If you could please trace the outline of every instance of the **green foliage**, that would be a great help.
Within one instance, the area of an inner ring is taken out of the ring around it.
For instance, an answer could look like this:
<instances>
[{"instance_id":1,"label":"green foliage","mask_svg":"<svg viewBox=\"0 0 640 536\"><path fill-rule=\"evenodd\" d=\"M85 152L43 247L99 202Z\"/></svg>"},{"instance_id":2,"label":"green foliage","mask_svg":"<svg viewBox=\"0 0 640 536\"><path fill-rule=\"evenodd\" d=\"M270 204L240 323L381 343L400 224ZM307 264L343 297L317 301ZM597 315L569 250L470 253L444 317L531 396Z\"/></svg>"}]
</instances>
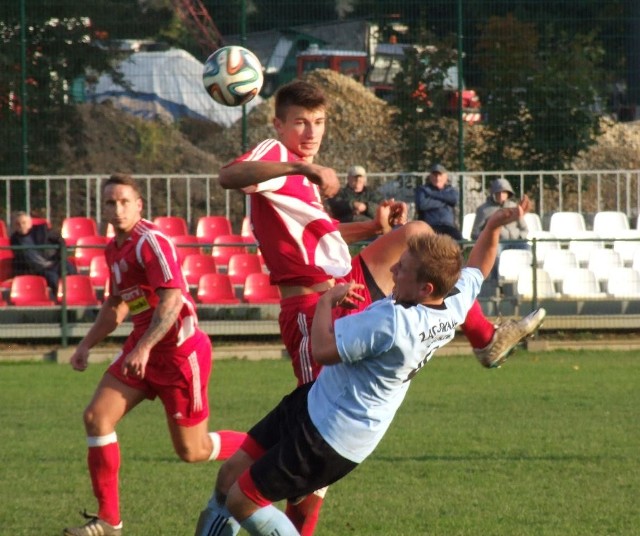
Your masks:
<instances>
[{"instance_id":1,"label":"green foliage","mask_svg":"<svg viewBox=\"0 0 640 536\"><path fill-rule=\"evenodd\" d=\"M541 36L534 24L521 22L512 16L491 18L484 28L477 49L476 62L482 73L483 81L480 93L482 98L487 131L485 139L486 149L482 157L485 170L509 169L566 169L579 152L586 149L594 140L599 127L598 96L601 91L601 74L599 70L603 52L593 35L568 35L549 26Z\"/></svg>"},{"instance_id":2,"label":"green foliage","mask_svg":"<svg viewBox=\"0 0 640 536\"><path fill-rule=\"evenodd\" d=\"M353 534L384 535L462 535L574 536L614 534L618 536L636 535L640 514L636 506L640 483L637 467L640 429L635 425L640 398L637 382L640 363L636 352L581 352L525 353L520 351L499 371L482 369L472 356L434 358L415 379L396 419L376 451L357 470L330 488L317 530L318 536ZM22 536L59 533L61 528L80 521L78 510L95 508L87 468L82 413L106 365L92 364L85 373L74 373L67 365L1 363L0 442L3 446L3 477L0 481L0 524L4 533ZM219 463L187 465L173 454L161 403L142 402L117 428L122 453L121 504L127 534L170 536L192 534L197 515L210 495ZM283 360L254 362L233 360L216 362L210 383L211 429L247 429L295 385L288 361Z\"/></svg>"}]
</instances>

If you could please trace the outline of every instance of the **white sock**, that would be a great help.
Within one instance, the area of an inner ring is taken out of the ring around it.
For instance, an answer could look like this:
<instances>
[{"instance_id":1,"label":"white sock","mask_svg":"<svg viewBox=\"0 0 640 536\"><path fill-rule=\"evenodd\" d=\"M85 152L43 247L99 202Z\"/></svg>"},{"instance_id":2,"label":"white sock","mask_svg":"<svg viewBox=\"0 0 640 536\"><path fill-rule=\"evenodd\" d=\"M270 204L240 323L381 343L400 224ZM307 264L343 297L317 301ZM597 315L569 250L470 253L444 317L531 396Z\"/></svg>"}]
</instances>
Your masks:
<instances>
[{"instance_id":1,"label":"white sock","mask_svg":"<svg viewBox=\"0 0 640 536\"><path fill-rule=\"evenodd\" d=\"M242 522L241 525L249 534L256 536L299 536L299 533L293 524L284 513L271 504L258 510L253 514Z\"/></svg>"},{"instance_id":2,"label":"white sock","mask_svg":"<svg viewBox=\"0 0 640 536\"><path fill-rule=\"evenodd\" d=\"M208 460L211 461L216 460L220 453L221 445L221 440L220 435L216 432L210 432L209 435L212 441L212 450Z\"/></svg>"}]
</instances>

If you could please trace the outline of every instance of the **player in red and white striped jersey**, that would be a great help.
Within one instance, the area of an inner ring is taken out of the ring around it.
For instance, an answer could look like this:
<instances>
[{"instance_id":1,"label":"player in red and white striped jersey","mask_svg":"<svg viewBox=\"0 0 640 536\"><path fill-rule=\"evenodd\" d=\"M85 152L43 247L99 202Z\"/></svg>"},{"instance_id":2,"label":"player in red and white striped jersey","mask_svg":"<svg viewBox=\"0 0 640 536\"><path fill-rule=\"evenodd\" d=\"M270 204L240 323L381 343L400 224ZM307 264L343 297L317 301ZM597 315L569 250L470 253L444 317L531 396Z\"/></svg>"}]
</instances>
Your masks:
<instances>
[{"instance_id":1,"label":"player in red and white striped jersey","mask_svg":"<svg viewBox=\"0 0 640 536\"><path fill-rule=\"evenodd\" d=\"M393 288L393 280L390 268L399 260L411 236L434 231L423 221L413 221L392 229L399 219L406 218L406 206L389 200L381 202L374 221L340 223L330 217L323 208L322 197L332 197L339 191L340 183L334 170L313 163L325 133L327 102L321 90L308 82L296 80L280 88L276 95L274 126L279 140L271 139L264 141L220 170L219 179L221 186L228 189L241 189L249 196L252 228L271 276L272 283L279 285L282 297L279 322L284 343L290 356L299 385L312 381L317 377L321 367L313 360L310 339L311 325L317 302L322 293L340 282L353 281L364 286L364 301L358 303L358 310L364 310L371 302L390 294ZM475 350L489 352L499 348L499 356L509 351L536 327L530 320L503 336L485 316L476 300L465 320L464 332ZM313 535L322 499L322 493L316 493L295 505L288 503L287 513L303 536ZM375 240L354 257L350 258L348 244L378 236ZM337 307L333 312L336 317L343 316L355 310Z\"/></svg>"}]
</instances>

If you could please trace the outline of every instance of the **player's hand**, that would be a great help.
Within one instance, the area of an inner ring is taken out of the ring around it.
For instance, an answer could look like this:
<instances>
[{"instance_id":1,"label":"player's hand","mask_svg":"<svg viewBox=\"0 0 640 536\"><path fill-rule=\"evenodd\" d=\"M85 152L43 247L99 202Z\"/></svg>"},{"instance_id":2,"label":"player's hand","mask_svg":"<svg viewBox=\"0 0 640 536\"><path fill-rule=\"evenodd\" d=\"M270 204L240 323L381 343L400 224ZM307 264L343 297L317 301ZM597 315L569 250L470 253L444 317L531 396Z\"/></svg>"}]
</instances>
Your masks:
<instances>
[{"instance_id":1,"label":"player's hand","mask_svg":"<svg viewBox=\"0 0 640 536\"><path fill-rule=\"evenodd\" d=\"M389 199L390 207L389 224L393 227L406 224L408 217L408 205L404 202L398 202L393 199Z\"/></svg>"},{"instance_id":2,"label":"player's hand","mask_svg":"<svg viewBox=\"0 0 640 536\"><path fill-rule=\"evenodd\" d=\"M89 355L89 349L82 347L77 347L70 359L70 363L73 369L79 371L85 371L88 365Z\"/></svg>"},{"instance_id":3,"label":"player's hand","mask_svg":"<svg viewBox=\"0 0 640 536\"><path fill-rule=\"evenodd\" d=\"M381 230L381 234L385 234L391 231L393 227L391 223L391 207L388 201L386 200L378 204L376 211L376 215L375 220Z\"/></svg>"},{"instance_id":4,"label":"player's hand","mask_svg":"<svg viewBox=\"0 0 640 536\"><path fill-rule=\"evenodd\" d=\"M356 309L358 306L358 302L364 302L365 298L360 294L357 291L364 288L364 285L351 282L347 283L339 284L330 289L326 293L331 303L332 308L339 306L348 309Z\"/></svg>"},{"instance_id":5,"label":"player's hand","mask_svg":"<svg viewBox=\"0 0 640 536\"><path fill-rule=\"evenodd\" d=\"M330 198L335 196L341 188L340 182L334 170L330 168L313 164L308 164L303 174L312 182L319 187L321 195L326 198Z\"/></svg>"},{"instance_id":6,"label":"player's hand","mask_svg":"<svg viewBox=\"0 0 640 536\"><path fill-rule=\"evenodd\" d=\"M517 221L523 217L530 209L531 205L530 199L526 195L522 197L517 207L502 208L495 212L487 221L486 226L492 229L494 229L512 222Z\"/></svg>"},{"instance_id":7,"label":"player's hand","mask_svg":"<svg viewBox=\"0 0 640 536\"><path fill-rule=\"evenodd\" d=\"M139 379L143 379L146 371L146 367L149 357L149 353L136 347L124 358L122 365L122 372L124 375Z\"/></svg>"}]
</instances>

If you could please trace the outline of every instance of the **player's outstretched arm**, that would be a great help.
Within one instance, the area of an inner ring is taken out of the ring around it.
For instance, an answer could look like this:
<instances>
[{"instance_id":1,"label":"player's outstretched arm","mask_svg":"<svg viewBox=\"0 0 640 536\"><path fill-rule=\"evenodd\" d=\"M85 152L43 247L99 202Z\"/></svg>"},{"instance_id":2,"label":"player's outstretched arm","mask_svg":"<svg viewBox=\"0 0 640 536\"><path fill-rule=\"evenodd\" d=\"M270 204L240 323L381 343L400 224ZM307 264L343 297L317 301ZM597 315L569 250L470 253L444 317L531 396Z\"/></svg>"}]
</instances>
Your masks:
<instances>
[{"instance_id":1,"label":"player's outstretched arm","mask_svg":"<svg viewBox=\"0 0 640 536\"><path fill-rule=\"evenodd\" d=\"M528 197L524 196L516 207L508 208L502 208L495 212L488 220L484 228L478 237L468 258L467 266L480 269L485 278L488 276L495 262L501 230L502 226L515 221L523 217L525 213L529 211L530 207L530 201Z\"/></svg>"}]
</instances>

